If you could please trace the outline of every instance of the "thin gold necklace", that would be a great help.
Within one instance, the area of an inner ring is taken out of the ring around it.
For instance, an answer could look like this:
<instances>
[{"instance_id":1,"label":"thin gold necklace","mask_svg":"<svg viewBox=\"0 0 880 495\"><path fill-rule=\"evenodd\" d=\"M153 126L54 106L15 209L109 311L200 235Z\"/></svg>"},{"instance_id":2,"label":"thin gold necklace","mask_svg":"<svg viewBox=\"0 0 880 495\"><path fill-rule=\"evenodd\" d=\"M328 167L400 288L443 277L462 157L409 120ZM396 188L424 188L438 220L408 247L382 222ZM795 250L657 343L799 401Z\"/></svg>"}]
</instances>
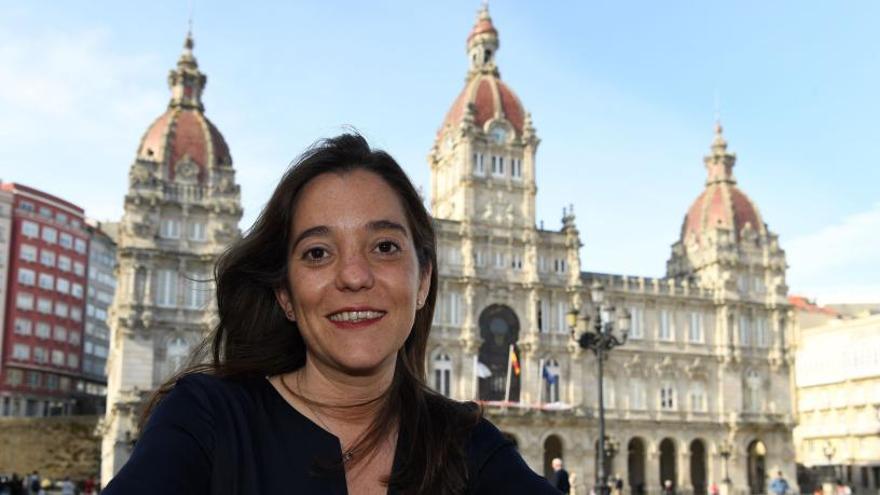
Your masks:
<instances>
[{"instance_id":1,"label":"thin gold necklace","mask_svg":"<svg viewBox=\"0 0 880 495\"><path fill-rule=\"evenodd\" d=\"M308 409L309 409L325 430L338 438L340 442L340 447L342 447L342 441L332 430L323 419L321 415L312 407L307 398L303 397L302 401ZM347 464L353 459L354 455L353 449L343 450L342 459L343 464ZM283 374L280 381L290 395L297 398L303 395L294 393L290 386L286 382L285 377ZM301 390L301 386L297 383L297 388Z\"/></svg>"}]
</instances>

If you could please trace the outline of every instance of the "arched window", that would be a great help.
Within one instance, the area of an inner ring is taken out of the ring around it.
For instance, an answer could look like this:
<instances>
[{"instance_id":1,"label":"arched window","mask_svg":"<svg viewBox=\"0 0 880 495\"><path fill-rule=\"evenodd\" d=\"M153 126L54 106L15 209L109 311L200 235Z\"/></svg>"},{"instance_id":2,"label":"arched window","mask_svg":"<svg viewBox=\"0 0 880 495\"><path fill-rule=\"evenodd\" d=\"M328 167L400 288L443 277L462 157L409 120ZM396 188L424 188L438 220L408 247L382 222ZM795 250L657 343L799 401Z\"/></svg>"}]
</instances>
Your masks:
<instances>
[{"instance_id":1,"label":"arched window","mask_svg":"<svg viewBox=\"0 0 880 495\"><path fill-rule=\"evenodd\" d=\"M452 363L449 355L443 352L439 352L435 357L433 361L434 375L434 389L443 395L449 397L451 396L451 383Z\"/></svg>"}]
</instances>

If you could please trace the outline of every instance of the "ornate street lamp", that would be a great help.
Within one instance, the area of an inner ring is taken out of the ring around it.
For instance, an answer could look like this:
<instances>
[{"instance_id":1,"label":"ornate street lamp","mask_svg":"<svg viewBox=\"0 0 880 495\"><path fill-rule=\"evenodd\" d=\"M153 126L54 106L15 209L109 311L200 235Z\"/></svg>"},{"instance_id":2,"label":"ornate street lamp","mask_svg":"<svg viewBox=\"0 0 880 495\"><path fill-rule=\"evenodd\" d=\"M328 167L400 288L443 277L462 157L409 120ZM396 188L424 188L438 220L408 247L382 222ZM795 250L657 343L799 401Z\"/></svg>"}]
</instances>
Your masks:
<instances>
[{"instance_id":1,"label":"ornate street lamp","mask_svg":"<svg viewBox=\"0 0 880 495\"><path fill-rule=\"evenodd\" d=\"M728 460L732 452L732 448L730 444L724 439L719 446L719 453L723 459L724 475L724 479L721 481L727 485L728 485L732 482L729 476L728 465Z\"/></svg>"},{"instance_id":2,"label":"ornate street lamp","mask_svg":"<svg viewBox=\"0 0 880 495\"><path fill-rule=\"evenodd\" d=\"M598 375L599 448L598 454L599 464L596 477L597 495L608 495L607 474L604 467L606 454L606 448L604 408L603 371L603 363L608 353L614 348L623 344L627 341L630 324L630 314L625 310L617 314L614 308L606 304L604 300L604 288L598 280L594 280L590 289L590 296L596 313L594 318L592 332L588 328L578 339L579 346L584 349L589 349L597 355ZM573 308L567 315L567 321L573 336L577 329L578 317L580 312L578 308ZM614 335L616 328L621 334L620 338ZM591 319L587 314L584 318L588 324ZM617 315L617 322L612 320Z\"/></svg>"}]
</instances>

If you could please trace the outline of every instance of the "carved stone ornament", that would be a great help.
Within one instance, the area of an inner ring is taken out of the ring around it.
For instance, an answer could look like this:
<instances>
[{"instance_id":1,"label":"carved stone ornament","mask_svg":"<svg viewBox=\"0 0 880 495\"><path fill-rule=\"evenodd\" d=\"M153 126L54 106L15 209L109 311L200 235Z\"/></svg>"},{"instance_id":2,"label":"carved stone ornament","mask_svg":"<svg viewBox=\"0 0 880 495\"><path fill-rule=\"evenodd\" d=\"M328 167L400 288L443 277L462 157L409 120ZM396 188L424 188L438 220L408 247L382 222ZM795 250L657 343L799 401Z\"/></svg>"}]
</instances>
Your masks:
<instances>
[{"instance_id":1,"label":"carved stone ornament","mask_svg":"<svg viewBox=\"0 0 880 495\"><path fill-rule=\"evenodd\" d=\"M154 176L151 170L146 165L138 163L135 163L130 170L130 182L132 186L152 183Z\"/></svg>"},{"instance_id":2,"label":"carved stone ornament","mask_svg":"<svg viewBox=\"0 0 880 495\"><path fill-rule=\"evenodd\" d=\"M177 179L189 182L196 181L199 169L198 165L190 159L189 155L185 155L175 166L175 174Z\"/></svg>"}]
</instances>

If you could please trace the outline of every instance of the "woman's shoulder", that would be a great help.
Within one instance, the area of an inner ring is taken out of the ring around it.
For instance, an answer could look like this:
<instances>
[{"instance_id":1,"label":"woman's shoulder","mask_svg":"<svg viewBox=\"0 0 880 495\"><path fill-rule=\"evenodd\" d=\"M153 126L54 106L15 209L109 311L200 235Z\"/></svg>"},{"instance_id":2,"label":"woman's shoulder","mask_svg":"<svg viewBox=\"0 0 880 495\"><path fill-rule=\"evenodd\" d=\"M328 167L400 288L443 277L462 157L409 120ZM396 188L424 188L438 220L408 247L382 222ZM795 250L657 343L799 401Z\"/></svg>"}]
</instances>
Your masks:
<instances>
[{"instance_id":1,"label":"woman's shoulder","mask_svg":"<svg viewBox=\"0 0 880 495\"><path fill-rule=\"evenodd\" d=\"M199 411L209 416L213 416L218 410L226 408L233 404L249 400L258 388L256 379L240 377L221 377L208 373L189 373L179 378L159 402L156 413L172 414Z\"/></svg>"}]
</instances>

